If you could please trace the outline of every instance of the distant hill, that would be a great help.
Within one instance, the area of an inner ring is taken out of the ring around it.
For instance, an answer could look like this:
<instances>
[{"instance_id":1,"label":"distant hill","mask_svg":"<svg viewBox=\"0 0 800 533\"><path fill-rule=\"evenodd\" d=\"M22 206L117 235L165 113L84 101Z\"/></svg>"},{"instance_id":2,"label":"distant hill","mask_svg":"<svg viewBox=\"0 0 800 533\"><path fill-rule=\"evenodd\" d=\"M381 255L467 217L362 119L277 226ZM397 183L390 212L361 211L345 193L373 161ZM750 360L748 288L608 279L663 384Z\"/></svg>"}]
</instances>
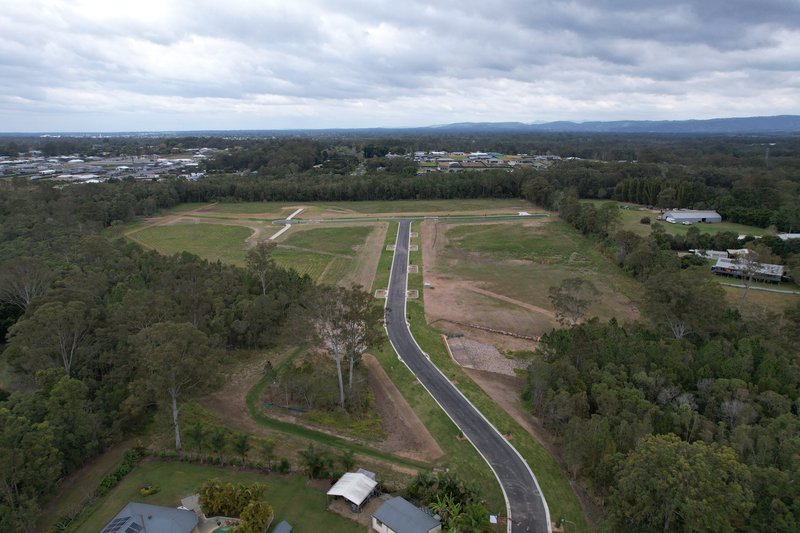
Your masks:
<instances>
[{"instance_id":1,"label":"distant hill","mask_svg":"<svg viewBox=\"0 0 800 533\"><path fill-rule=\"evenodd\" d=\"M353 135L411 135L437 133L511 134L516 133L599 133L622 134L704 134L727 135L756 134L800 134L800 115L779 115L773 116L726 118L699 120L654 121L641 120L573 122L561 121L542 123L500 122L465 122L431 126L409 127L271 129L247 130L195 130L108 132L27 132L23 133L0 132L0 137L151 137L155 138L193 136L259 138L298 136L321 138L328 136Z\"/></svg>"},{"instance_id":2,"label":"distant hill","mask_svg":"<svg viewBox=\"0 0 800 533\"><path fill-rule=\"evenodd\" d=\"M800 115L782 115L778 116L723 118L700 120L652 121L638 121L634 120L618 121L571 122L563 121L535 124L528 124L519 122L479 123L470 122L431 126L424 129L457 132L477 131L488 132L580 132L603 133L646 133L709 134L776 133L800 133Z\"/></svg>"}]
</instances>

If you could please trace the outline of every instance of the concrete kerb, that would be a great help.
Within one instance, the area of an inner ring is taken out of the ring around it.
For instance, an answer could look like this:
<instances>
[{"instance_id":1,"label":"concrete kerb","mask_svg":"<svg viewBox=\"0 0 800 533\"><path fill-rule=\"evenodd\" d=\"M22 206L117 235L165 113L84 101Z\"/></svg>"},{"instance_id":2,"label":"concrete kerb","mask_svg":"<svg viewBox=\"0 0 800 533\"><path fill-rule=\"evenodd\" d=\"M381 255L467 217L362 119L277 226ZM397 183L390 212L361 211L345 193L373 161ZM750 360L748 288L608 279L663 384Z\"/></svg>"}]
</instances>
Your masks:
<instances>
[{"instance_id":1,"label":"concrete kerb","mask_svg":"<svg viewBox=\"0 0 800 533\"><path fill-rule=\"evenodd\" d=\"M552 531L552 526L550 514L546 499L536 477L527 462L520 453L467 397L456 387L450 381L437 365L433 363L428 354L420 347L412 332L411 337L420 352L424 354L431 364L451 387L472 407L495 432L498 436L506 442L526 467L538 491L546 512L547 531ZM483 459L493 472L503 493L507 509L507 532L511 533L513 524L508 496L498 475L490 463L471 439L465 433L464 436ZM420 379L420 383L458 429L458 424L443 407ZM398 357L414 376L414 373L403 359L389 337L385 322L384 326L391 345ZM394 266L394 257L393 259L390 274L389 286L391 289L392 274ZM407 298L404 298L404 318L407 317ZM406 270L406 288L408 285L408 274ZM398 233L396 239L399 238L400 228L398 223ZM410 330L410 324L406 319L406 323ZM410 244L410 230L409 232L409 246ZM385 306L389 303L387 298ZM409 257L407 253L407 263Z\"/></svg>"}]
</instances>

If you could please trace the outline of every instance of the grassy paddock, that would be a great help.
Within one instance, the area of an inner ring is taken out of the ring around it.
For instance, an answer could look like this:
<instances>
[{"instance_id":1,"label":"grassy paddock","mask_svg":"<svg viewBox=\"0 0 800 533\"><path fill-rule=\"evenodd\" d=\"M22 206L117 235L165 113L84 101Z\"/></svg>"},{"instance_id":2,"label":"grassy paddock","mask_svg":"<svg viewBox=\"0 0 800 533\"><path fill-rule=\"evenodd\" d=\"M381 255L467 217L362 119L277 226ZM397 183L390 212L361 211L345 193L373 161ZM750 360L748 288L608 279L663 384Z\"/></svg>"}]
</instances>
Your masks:
<instances>
[{"instance_id":1,"label":"grassy paddock","mask_svg":"<svg viewBox=\"0 0 800 533\"><path fill-rule=\"evenodd\" d=\"M316 283L335 284L350 275L356 267L359 255L370 233L376 229L374 225L315 227L290 230L273 253L276 262L286 268L293 268L300 274L308 274ZM203 223L199 224L179 224L147 227L129 234L129 238L162 254L169 255L186 251L212 261L218 260L243 267L247 249L245 241L254 231L244 226ZM264 236L270 235L269 230Z\"/></svg>"},{"instance_id":2,"label":"grassy paddock","mask_svg":"<svg viewBox=\"0 0 800 533\"><path fill-rule=\"evenodd\" d=\"M326 496L324 492L308 487L305 478L300 476L283 476L275 474L263 474L226 468L193 464L150 461L139 465L103 498L90 507L69 530L79 532L97 532L126 504L131 501L174 507L180 504L180 498L193 494L202 483L209 479L216 478L235 483L247 483L258 482L267 485L266 499L275 511L274 524L286 519L299 531L324 531L330 533L353 533L363 531L363 526L332 513L326 511ZM143 497L138 493L139 488L146 485L158 485L161 490L154 495Z\"/></svg>"},{"instance_id":3,"label":"grassy paddock","mask_svg":"<svg viewBox=\"0 0 800 533\"><path fill-rule=\"evenodd\" d=\"M590 308L589 314L605 319L631 316L631 300L638 300L641 289L640 284L625 274L590 241L566 223L559 221L547 221L535 226L528 226L521 224L448 224L446 234L448 245L441 253L437 269L455 277L483 283L493 292L547 309L553 308L548 296L548 289L571 277L581 277L591 279L601 293L601 299Z\"/></svg>"},{"instance_id":4,"label":"grassy paddock","mask_svg":"<svg viewBox=\"0 0 800 533\"><path fill-rule=\"evenodd\" d=\"M756 314L762 314L766 312L782 313L800 302L800 295L794 294L785 294L754 290L752 286L748 291L744 303L741 300L744 289L735 287L723 286L729 305L738 309L745 315ZM787 287L785 283L780 285L772 285L767 288L791 290L800 290L796 286L792 287ZM740 283L740 280L728 279L723 278L719 281L733 283ZM765 286L768 284L761 284L758 286Z\"/></svg>"},{"instance_id":5,"label":"grassy paddock","mask_svg":"<svg viewBox=\"0 0 800 533\"><path fill-rule=\"evenodd\" d=\"M154 226L148 227L129 235L131 239L145 246L156 250L165 255L170 255L186 251L212 261L219 260L229 264L243 265L245 254L245 240L252 235L253 230L247 227L215 224L178 224L166 226Z\"/></svg>"},{"instance_id":6,"label":"grassy paddock","mask_svg":"<svg viewBox=\"0 0 800 533\"><path fill-rule=\"evenodd\" d=\"M240 203L198 203L182 204L169 211L178 213L199 210L204 214L211 216L238 215L258 215L263 218L276 219L286 218L300 206L298 204L289 202L242 202Z\"/></svg>"},{"instance_id":7,"label":"grassy paddock","mask_svg":"<svg viewBox=\"0 0 800 533\"><path fill-rule=\"evenodd\" d=\"M685 235L689 227L697 227L701 233L716 233L724 231L728 231L740 234L757 236L772 234L770 230L762 228L724 221L720 223L698 223L690 225L672 224L657 219L659 214L657 210L649 210L642 206L625 202L620 202L608 200L586 200L585 202L598 206L608 203L614 203L620 206L621 222L617 229L624 229L642 235L648 235L651 230L649 224L643 224L639 221L646 216L650 217L651 222L660 222L667 232L674 235Z\"/></svg>"},{"instance_id":8,"label":"grassy paddock","mask_svg":"<svg viewBox=\"0 0 800 533\"><path fill-rule=\"evenodd\" d=\"M285 239L281 240L279 244L283 244L310 249L323 253L353 256L360 249L367 237L373 230L373 226L364 225L356 226L315 227L311 229L301 228L293 228L288 231Z\"/></svg>"},{"instance_id":9,"label":"grassy paddock","mask_svg":"<svg viewBox=\"0 0 800 533\"><path fill-rule=\"evenodd\" d=\"M454 213L495 214L514 214L522 210L531 210L534 206L523 199L455 199L453 200L412 200L366 201L316 202L297 203L281 202L258 202L203 204L190 204L194 209L202 208L202 213L211 216L222 216L229 215L246 216L250 215L254 218L279 219L287 216L301 206L305 209L297 218L301 219L349 217L363 215L424 213L439 214ZM193 210L179 206L172 212L185 212Z\"/></svg>"}]
</instances>

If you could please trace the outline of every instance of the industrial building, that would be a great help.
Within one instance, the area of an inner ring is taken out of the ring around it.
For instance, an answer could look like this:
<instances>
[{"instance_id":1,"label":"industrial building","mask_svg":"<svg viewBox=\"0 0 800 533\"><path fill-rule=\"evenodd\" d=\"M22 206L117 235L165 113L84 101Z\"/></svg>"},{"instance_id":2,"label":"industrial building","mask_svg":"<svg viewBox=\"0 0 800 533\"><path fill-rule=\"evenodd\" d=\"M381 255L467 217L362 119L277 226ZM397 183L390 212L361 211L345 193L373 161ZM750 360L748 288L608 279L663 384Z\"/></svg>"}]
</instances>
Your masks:
<instances>
[{"instance_id":1,"label":"industrial building","mask_svg":"<svg viewBox=\"0 0 800 533\"><path fill-rule=\"evenodd\" d=\"M672 210L664 212L660 217L663 220L670 223L676 223L681 224L685 223L689 224L701 222L706 223L718 223L722 221L721 217L716 211L698 210L681 209L679 210Z\"/></svg>"}]
</instances>

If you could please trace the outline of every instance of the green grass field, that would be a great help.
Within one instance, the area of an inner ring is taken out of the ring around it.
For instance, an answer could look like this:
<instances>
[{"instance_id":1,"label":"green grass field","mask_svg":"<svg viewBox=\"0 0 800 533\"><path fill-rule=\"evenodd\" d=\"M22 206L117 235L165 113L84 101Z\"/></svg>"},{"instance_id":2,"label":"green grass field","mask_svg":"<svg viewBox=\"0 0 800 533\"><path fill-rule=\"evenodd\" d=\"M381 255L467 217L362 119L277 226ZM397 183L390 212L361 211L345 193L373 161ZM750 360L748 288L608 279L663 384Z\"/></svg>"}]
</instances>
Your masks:
<instances>
[{"instance_id":1,"label":"green grass field","mask_svg":"<svg viewBox=\"0 0 800 533\"><path fill-rule=\"evenodd\" d=\"M436 214L457 213L492 214L515 214L521 210L536 210L533 205L523 199L457 199L455 200L406 200L384 201L359 201L290 203L286 202L258 202L203 204L187 204L195 209L204 208L197 214L213 217L223 217L227 215L252 216L247 218L279 219L288 216L297 208L304 207L304 211L296 218L302 219L364 216L380 214L427 213ZM191 210L182 205L170 210L177 213L184 213Z\"/></svg>"},{"instance_id":2,"label":"green grass field","mask_svg":"<svg viewBox=\"0 0 800 533\"><path fill-rule=\"evenodd\" d=\"M701 233L716 233L724 231L728 231L743 235L751 235L756 236L772 234L768 229L728 222L724 221L720 223L697 223L692 225L672 224L657 219L658 213L635 204L611 201L611 202L620 205L621 222L618 228L634 232L640 235L648 235L651 230L650 225L640 223L641 219L646 216L650 217L651 222L660 222L667 232L674 235L685 235L690 227L697 227ZM586 202L599 206L610 202L601 200L587 200Z\"/></svg>"},{"instance_id":3,"label":"green grass field","mask_svg":"<svg viewBox=\"0 0 800 533\"><path fill-rule=\"evenodd\" d=\"M348 226L316 227L312 229L300 228L293 228L287 232L288 237L279 244L309 249L323 253L353 256L357 251L372 230L372 226Z\"/></svg>"},{"instance_id":4,"label":"green grass field","mask_svg":"<svg viewBox=\"0 0 800 533\"><path fill-rule=\"evenodd\" d=\"M197 487L209 479L216 478L236 483L247 483L258 482L267 485L267 500L275 511L274 524L286 519L298 531L323 531L329 533L354 533L363 531L363 526L327 511L325 493L307 486L305 477L269 475L218 467L153 461L141 464L122 480L118 486L81 516L81 522L73 526L70 531L96 533L128 502L133 501L173 507L180 505L180 499L196 492ZM139 496L138 489L146 485L158 485L162 489L158 493L145 497Z\"/></svg>"},{"instance_id":5,"label":"green grass field","mask_svg":"<svg viewBox=\"0 0 800 533\"><path fill-rule=\"evenodd\" d=\"M277 263L287 268L294 268L299 274L307 274L317 282L332 285L344 279L356 269L359 253L370 233L375 230L375 226L347 226L343 227L335 227L293 228L287 232L288 237L280 243L274 254Z\"/></svg>"},{"instance_id":6,"label":"green grass field","mask_svg":"<svg viewBox=\"0 0 800 533\"><path fill-rule=\"evenodd\" d=\"M164 255L170 255L185 251L212 261L219 260L223 262L243 266L246 250L244 241L254 233L252 229L242 226L238 226L214 224L177 224L165 226L153 226L145 228L129 235L131 239Z\"/></svg>"},{"instance_id":7,"label":"green grass field","mask_svg":"<svg viewBox=\"0 0 800 533\"><path fill-rule=\"evenodd\" d=\"M264 218L275 219L280 219L290 215L298 206L297 204L288 202L242 202L240 203L192 203L182 204L171 209L167 212L178 213L185 213L190 211L199 210L197 214L202 215L216 216L235 215L258 215Z\"/></svg>"},{"instance_id":8,"label":"green grass field","mask_svg":"<svg viewBox=\"0 0 800 533\"><path fill-rule=\"evenodd\" d=\"M605 319L631 316L631 300L637 300L642 289L637 282L625 274L591 242L566 223L559 221L547 221L535 226L516 224L480 224L448 225L446 233L448 244L441 255L439 270L459 278L483 283L493 292L547 309L552 308L547 291L569 277L582 277L590 279L601 293L601 299L590 308L589 314Z\"/></svg>"},{"instance_id":9,"label":"green grass field","mask_svg":"<svg viewBox=\"0 0 800 533\"><path fill-rule=\"evenodd\" d=\"M345 278L355 269L359 253L369 235L375 228L369 225L321 227L290 229L272 255L280 266L294 269L300 274L307 274L318 283L334 284ZM253 230L244 226L201 223L152 226L130 233L128 238L168 256L185 251L212 261L218 261L243 266L247 250L245 240L252 235ZM267 234L271 234L273 228L269 226ZM280 228L275 226L275 232Z\"/></svg>"}]
</instances>

